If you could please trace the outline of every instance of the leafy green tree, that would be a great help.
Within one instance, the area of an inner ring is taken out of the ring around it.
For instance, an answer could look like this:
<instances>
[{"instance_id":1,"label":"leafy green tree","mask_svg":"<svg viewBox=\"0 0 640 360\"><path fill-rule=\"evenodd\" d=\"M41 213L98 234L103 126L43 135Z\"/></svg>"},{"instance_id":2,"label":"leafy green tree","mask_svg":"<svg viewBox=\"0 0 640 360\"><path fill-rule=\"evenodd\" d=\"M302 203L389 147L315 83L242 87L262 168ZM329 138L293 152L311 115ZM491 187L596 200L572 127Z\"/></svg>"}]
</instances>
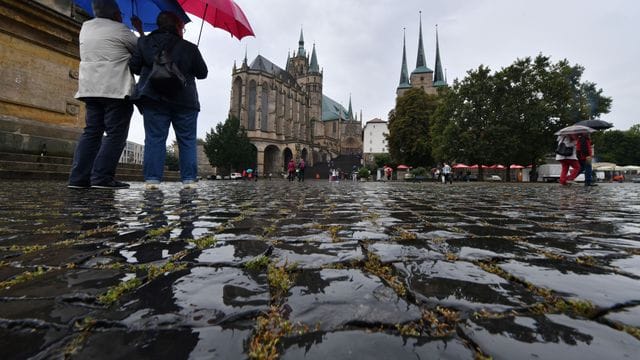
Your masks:
<instances>
[{"instance_id":1,"label":"leafy green tree","mask_svg":"<svg viewBox=\"0 0 640 360\"><path fill-rule=\"evenodd\" d=\"M256 148L250 142L247 136L246 130L240 126L240 121L236 118L231 116L223 123L216 124L216 128L207 133L205 138L204 149L211 165L217 167L228 170L230 172L248 167L255 167L257 156Z\"/></svg>"},{"instance_id":2,"label":"leafy green tree","mask_svg":"<svg viewBox=\"0 0 640 360\"><path fill-rule=\"evenodd\" d=\"M392 164L392 160L390 155L386 153L382 153L384 154L378 154L374 155L374 162L376 166L376 169L384 167L384 165L390 165Z\"/></svg>"},{"instance_id":3,"label":"leafy green tree","mask_svg":"<svg viewBox=\"0 0 640 360\"><path fill-rule=\"evenodd\" d=\"M640 165L640 125L635 125L627 131L613 130L596 133L592 136L596 158L601 162L611 162L620 165Z\"/></svg>"},{"instance_id":4,"label":"leafy green tree","mask_svg":"<svg viewBox=\"0 0 640 360\"><path fill-rule=\"evenodd\" d=\"M396 108L389 115L389 130L388 141L391 157L397 161L406 164L414 166L428 166L432 164L433 160L431 154L431 141L429 131L430 120L437 106L438 100L437 95L429 95L419 88L413 88L408 91L397 99Z\"/></svg>"},{"instance_id":5,"label":"leafy green tree","mask_svg":"<svg viewBox=\"0 0 640 360\"><path fill-rule=\"evenodd\" d=\"M166 154L165 165L166 165L168 170L173 171L178 171L179 169L179 159L174 147L172 146L168 146L166 150Z\"/></svg>"}]
</instances>

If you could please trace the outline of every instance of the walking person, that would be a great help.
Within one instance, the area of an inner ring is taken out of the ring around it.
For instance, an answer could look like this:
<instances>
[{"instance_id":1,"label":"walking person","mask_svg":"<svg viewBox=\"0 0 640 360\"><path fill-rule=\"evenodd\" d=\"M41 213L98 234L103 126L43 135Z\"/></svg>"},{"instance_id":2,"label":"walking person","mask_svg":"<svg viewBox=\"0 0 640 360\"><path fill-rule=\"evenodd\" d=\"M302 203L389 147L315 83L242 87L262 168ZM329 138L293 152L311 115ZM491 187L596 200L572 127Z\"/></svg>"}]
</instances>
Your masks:
<instances>
[{"instance_id":1,"label":"walking person","mask_svg":"<svg viewBox=\"0 0 640 360\"><path fill-rule=\"evenodd\" d=\"M576 146L576 150L577 158L579 162L580 166L580 172L584 172L584 186L598 186L592 180L592 166L593 150L592 145L589 134L579 134L577 139Z\"/></svg>"},{"instance_id":2,"label":"walking person","mask_svg":"<svg viewBox=\"0 0 640 360\"><path fill-rule=\"evenodd\" d=\"M291 158L287 166L288 174L288 180L290 181L294 181L296 173L296 166L295 162L293 158Z\"/></svg>"},{"instance_id":3,"label":"walking person","mask_svg":"<svg viewBox=\"0 0 640 360\"><path fill-rule=\"evenodd\" d=\"M560 177L559 181L561 185L566 186L569 181L573 181L578 175L580 171L580 165L577 159L576 150L576 142L577 136L572 134L573 135L569 135L559 136L557 140L559 145L563 143L565 147L571 148L572 151L571 154L567 155L556 154L556 158L562 165ZM571 173L568 172L571 167Z\"/></svg>"},{"instance_id":4,"label":"walking person","mask_svg":"<svg viewBox=\"0 0 640 360\"><path fill-rule=\"evenodd\" d=\"M130 61L130 67L133 73L141 76L136 88L134 98L143 115L145 132L145 143L143 169L146 188L155 188L162 180L166 154L166 142L170 126L172 125L178 142L180 175L184 188L194 188L197 177L197 119L200 107L195 79L205 79L208 74L208 69L197 46L183 39L184 22L174 12L162 11L157 18L158 29L138 41L137 48ZM175 89L155 88L149 80L155 59L164 49L185 78L184 87Z\"/></svg>"},{"instance_id":5,"label":"walking person","mask_svg":"<svg viewBox=\"0 0 640 360\"><path fill-rule=\"evenodd\" d=\"M452 170L449 164L445 163L443 163L442 174L442 180L443 184L447 184L445 183L448 182L451 184L452 184L452 173L451 175Z\"/></svg>"},{"instance_id":6,"label":"walking person","mask_svg":"<svg viewBox=\"0 0 640 360\"><path fill-rule=\"evenodd\" d=\"M83 101L86 109L85 127L76 147L68 184L68 188L102 188L115 189L128 188L129 184L114 180L118 162L126 143L133 106L129 99L133 92L135 82L127 64L135 49L138 38L123 24L120 10L115 0L92 0L92 7L95 18L83 23L79 36L80 63L79 70L78 91L75 97ZM137 30L142 34L142 23L135 17L132 21Z\"/></svg>"},{"instance_id":7,"label":"walking person","mask_svg":"<svg viewBox=\"0 0 640 360\"><path fill-rule=\"evenodd\" d=\"M300 182L304 182L304 177L306 164L303 158L301 158L299 163L298 164L298 181Z\"/></svg>"}]
</instances>

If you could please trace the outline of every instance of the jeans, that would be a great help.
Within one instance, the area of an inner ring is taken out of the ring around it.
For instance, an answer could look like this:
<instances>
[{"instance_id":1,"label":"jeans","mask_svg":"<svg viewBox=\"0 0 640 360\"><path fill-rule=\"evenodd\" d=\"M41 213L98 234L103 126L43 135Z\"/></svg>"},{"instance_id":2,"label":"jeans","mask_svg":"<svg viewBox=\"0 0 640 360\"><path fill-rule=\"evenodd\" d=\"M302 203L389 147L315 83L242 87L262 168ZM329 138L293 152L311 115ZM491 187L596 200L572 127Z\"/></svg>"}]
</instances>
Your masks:
<instances>
[{"instance_id":1,"label":"jeans","mask_svg":"<svg viewBox=\"0 0 640 360\"><path fill-rule=\"evenodd\" d=\"M585 181L585 185L590 185L592 182L592 171L593 173L592 166L592 162L589 160L584 159L586 160L579 160L581 169L580 171L583 172L584 170Z\"/></svg>"},{"instance_id":2,"label":"jeans","mask_svg":"<svg viewBox=\"0 0 640 360\"><path fill-rule=\"evenodd\" d=\"M114 180L117 165L126 143L133 106L128 100L103 98L86 98L85 102L86 106L86 125L76 147L71 171L68 184L85 186L108 183ZM106 136L102 136L106 131Z\"/></svg>"},{"instance_id":3,"label":"jeans","mask_svg":"<svg viewBox=\"0 0 640 360\"><path fill-rule=\"evenodd\" d=\"M179 149L179 165L181 178L183 182L196 180L197 176L197 137L196 139L198 110L187 108L181 106L164 103L149 101L142 106L145 132L145 142L143 172L145 181L158 182L162 180L166 155L166 142L169 130L169 126L173 126Z\"/></svg>"}]
</instances>

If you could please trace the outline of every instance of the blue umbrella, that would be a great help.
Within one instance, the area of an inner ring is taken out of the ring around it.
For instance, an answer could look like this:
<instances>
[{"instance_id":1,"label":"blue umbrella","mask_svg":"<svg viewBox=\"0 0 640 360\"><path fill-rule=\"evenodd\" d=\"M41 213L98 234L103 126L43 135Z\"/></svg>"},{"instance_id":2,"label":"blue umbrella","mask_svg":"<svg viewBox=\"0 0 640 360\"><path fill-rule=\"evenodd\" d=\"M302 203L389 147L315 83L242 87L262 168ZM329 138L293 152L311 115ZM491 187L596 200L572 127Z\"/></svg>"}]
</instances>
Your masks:
<instances>
[{"instance_id":1,"label":"blue umbrella","mask_svg":"<svg viewBox=\"0 0 640 360\"><path fill-rule=\"evenodd\" d=\"M156 18L161 11L171 11L177 14L185 23L190 22L189 18L176 0L116 0L122 14L123 23L130 28L134 29L130 20L132 16L136 16L141 19L143 26L143 31L148 32L157 29ZM92 0L75 0L73 1L91 16L94 16L91 4Z\"/></svg>"}]
</instances>

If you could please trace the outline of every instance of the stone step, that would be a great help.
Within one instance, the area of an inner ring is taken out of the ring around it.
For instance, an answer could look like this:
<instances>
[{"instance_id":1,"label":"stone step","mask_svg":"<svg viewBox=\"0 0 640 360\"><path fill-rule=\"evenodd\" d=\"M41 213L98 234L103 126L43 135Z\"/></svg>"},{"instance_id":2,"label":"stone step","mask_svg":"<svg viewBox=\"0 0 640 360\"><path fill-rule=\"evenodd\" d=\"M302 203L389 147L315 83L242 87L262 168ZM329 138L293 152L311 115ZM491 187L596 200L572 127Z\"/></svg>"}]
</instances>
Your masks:
<instances>
[{"instance_id":1,"label":"stone step","mask_svg":"<svg viewBox=\"0 0 640 360\"><path fill-rule=\"evenodd\" d=\"M73 158L65 157L43 156L30 154L14 153L0 152L0 161L19 162L38 163L47 164L51 164L72 165ZM142 165L138 164L118 164L118 169L142 169Z\"/></svg>"}]
</instances>

